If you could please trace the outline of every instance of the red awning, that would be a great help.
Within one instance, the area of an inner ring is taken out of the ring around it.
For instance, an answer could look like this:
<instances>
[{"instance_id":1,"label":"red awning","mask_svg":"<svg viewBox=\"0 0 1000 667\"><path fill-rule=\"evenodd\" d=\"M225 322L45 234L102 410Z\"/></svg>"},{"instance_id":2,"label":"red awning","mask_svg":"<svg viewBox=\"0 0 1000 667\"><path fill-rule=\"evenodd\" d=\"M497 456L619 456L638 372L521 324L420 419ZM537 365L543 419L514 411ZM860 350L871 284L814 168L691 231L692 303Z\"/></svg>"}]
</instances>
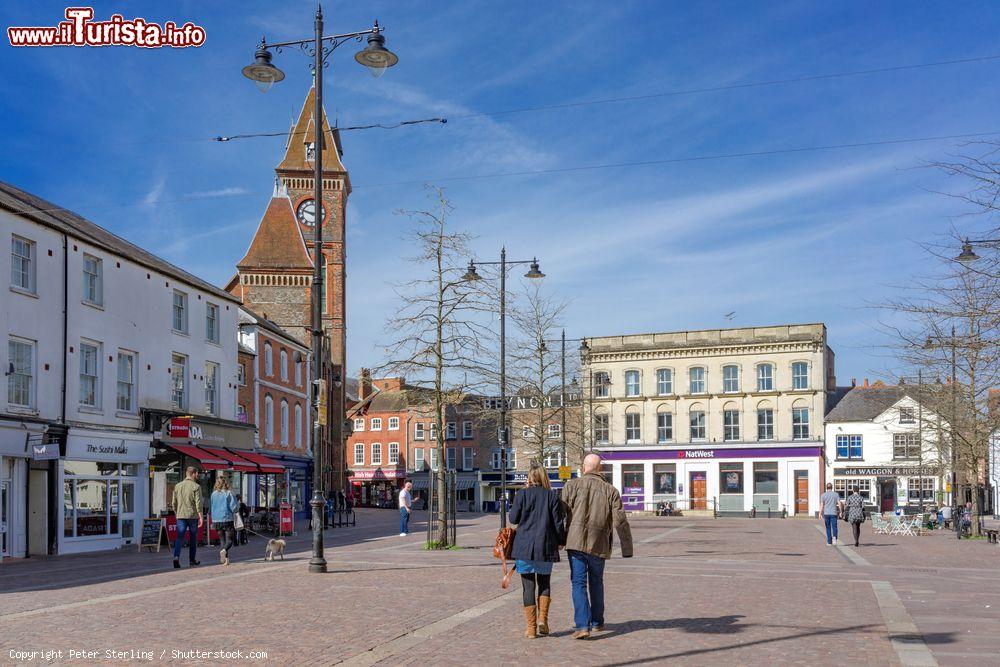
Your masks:
<instances>
[{"instance_id":1,"label":"red awning","mask_svg":"<svg viewBox=\"0 0 1000 667\"><path fill-rule=\"evenodd\" d=\"M229 469L230 465L227 460L216 454L210 453L192 445L171 444L165 445L176 451L199 461L203 470L224 470Z\"/></svg>"},{"instance_id":2,"label":"red awning","mask_svg":"<svg viewBox=\"0 0 1000 667\"><path fill-rule=\"evenodd\" d=\"M236 471L247 472L257 472L259 468L255 464L238 455L222 449L202 446L202 449L209 453L230 462L228 467Z\"/></svg>"},{"instance_id":3,"label":"red awning","mask_svg":"<svg viewBox=\"0 0 1000 667\"><path fill-rule=\"evenodd\" d=\"M238 456L259 466L261 473L268 474L279 474L283 473L285 469L283 465L276 461L262 454L240 450Z\"/></svg>"}]
</instances>

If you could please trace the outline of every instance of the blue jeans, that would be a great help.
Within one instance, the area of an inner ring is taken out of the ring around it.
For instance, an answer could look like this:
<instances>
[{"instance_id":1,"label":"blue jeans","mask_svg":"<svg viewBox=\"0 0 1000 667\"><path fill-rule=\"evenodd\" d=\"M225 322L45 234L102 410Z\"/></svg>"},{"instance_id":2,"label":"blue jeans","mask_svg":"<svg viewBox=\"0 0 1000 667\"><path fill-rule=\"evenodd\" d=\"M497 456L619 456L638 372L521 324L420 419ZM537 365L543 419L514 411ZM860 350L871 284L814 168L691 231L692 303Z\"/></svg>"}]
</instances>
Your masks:
<instances>
[{"instance_id":1,"label":"blue jeans","mask_svg":"<svg viewBox=\"0 0 1000 667\"><path fill-rule=\"evenodd\" d=\"M574 550L568 550L571 573L572 597L574 608L574 629L579 630L587 630L604 624L604 585L603 580L605 560L597 556Z\"/></svg>"},{"instance_id":2,"label":"blue jeans","mask_svg":"<svg viewBox=\"0 0 1000 667\"><path fill-rule=\"evenodd\" d=\"M837 515L824 515L823 516L825 526L827 543L832 545L832 539L836 539L838 536L838 519Z\"/></svg>"},{"instance_id":3,"label":"blue jeans","mask_svg":"<svg viewBox=\"0 0 1000 667\"><path fill-rule=\"evenodd\" d=\"M408 524L410 516L410 512L404 508L400 508L400 534L408 534Z\"/></svg>"},{"instance_id":4,"label":"blue jeans","mask_svg":"<svg viewBox=\"0 0 1000 667\"><path fill-rule=\"evenodd\" d=\"M179 560L182 546L184 540L185 532L189 534L189 562L194 562L196 558L197 537L198 529L198 518L189 518L191 519L179 518L177 520L178 535L175 542L173 556L174 560Z\"/></svg>"}]
</instances>

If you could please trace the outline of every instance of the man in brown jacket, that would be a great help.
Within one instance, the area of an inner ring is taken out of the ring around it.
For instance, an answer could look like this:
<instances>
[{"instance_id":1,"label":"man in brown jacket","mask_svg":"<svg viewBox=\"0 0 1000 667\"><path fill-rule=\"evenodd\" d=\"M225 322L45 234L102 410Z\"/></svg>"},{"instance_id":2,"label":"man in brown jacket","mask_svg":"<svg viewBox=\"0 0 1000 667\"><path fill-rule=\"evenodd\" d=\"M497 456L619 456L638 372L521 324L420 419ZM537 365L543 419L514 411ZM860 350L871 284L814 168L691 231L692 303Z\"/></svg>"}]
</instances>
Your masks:
<instances>
[{"instance_id":1,"label":"man in brown jacket","mask_svg":"<svg viewBox=\"0 0 1000 667\"><path fill-rule=\"evenodd\" d=\"M563 499L567 506L567 520L568 526L566 547L570 562L575 631L572 638L583 639L590 637L591 631L602 631L604 624L604 586L603 579L605 560L611 557L612 529L617 529L623 559L633 556L632 536L619 492L604 480L600 472L601 459L598 454L590 453L583 460L583 476L567 481L563 491Z\"/></svg>"}]
</instances>

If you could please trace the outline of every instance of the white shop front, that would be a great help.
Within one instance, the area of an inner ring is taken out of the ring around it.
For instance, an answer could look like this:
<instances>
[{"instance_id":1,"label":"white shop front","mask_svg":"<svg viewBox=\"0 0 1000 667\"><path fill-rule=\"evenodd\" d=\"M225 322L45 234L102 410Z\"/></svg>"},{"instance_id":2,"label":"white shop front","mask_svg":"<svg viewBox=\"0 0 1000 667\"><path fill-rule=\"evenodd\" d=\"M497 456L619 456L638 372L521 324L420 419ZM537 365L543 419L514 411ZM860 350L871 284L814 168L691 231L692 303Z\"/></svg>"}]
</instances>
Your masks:
<instances>
[{"instance_id":1,"label":"white shop front","mask_svg":"<svg viewBox=\"0 0 1000 667\"><path fill-rule=\"evenodd\" d=\"M27 480L31 451L30 443L42 440L44 424L0 420L0 559L14 557L24 557L27 552Z\"/></svg>"},{"instance_id":2,"label":"white shop front","mask_svg":"<svg viewBox=\"0 0 1000 667\"><path fill-rule=\"evenodd\" d=\"M68 434L65 457L59 461L58 479L63 499L63 520L58 532L58 551L63 554L113 549L135 543L146 503L149 474L148 460L152 433L94 431L72 428Z\"/></svg>"}]
</instances>

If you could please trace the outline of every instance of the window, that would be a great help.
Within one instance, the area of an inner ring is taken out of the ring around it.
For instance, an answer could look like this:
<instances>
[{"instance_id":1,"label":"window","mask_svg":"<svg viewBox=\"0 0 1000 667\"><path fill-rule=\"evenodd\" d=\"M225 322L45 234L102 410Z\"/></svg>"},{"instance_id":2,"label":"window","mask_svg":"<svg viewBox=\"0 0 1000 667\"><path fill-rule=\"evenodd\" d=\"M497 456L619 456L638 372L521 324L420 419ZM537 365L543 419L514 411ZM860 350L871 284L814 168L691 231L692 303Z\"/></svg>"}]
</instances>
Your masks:
<instances>
[{"instance_id":1,"label":"window","mask_svg":"<svg viewBox=\"0 0 1000 667\"><path fill-rule=\"evenodd\" d=\"M239 363L237 368L237 382L239 386L246 386L246 369L245 364Z\"/></svg>"},{"instance_id":2,"label":"window","mask_svg":"<svg viewBox=\"0 0 1000 667\"><path fill-rule=\"evenodd\" d=\"M176 289L173 293L172 304L172 327L175 332L186 334L188 331L188 314L187 310L188 300L187 294Z\"/></svg>"},{"instance_id":3,"label":"window","mask_svg":"<svg viewBox=\"0 0 1000 667\"><path fill-rule=\"evenodd\" d=\"M34 242L12 235L12 245L11 254L12 258L11 279L11 286L17 289L31 293L35 293L35 246Z\"/></svg>"},{"instance_id":4,"label":"window","mask_svg":"<svg viewBox=\"0 0 1000 667\"><path fill-rule=\"evenodd\" d=\"M640 423L641 415L637 412L633 412L625 414L626 434L626 443L637 443L641 442L641 430Z\"/></svg>"},{"instance_id":5,"label":"window","mask_svg":"<svg viewBox=\"0 0 1000 667\"><path fill-rule=\"evenodd\" d=\"M397 465L399 462L399 443L394 442L388 444L388 464L393 465Z\"/></svg>"},{"instance_id":6,"label":"window","mask_svg":"<svg viewBox=\"0 0 1000 667\"><path fill-rule=\"evenodd\" d=\"M732 393L739 392L739 368L735 365L728 365L723 367L723 391L726 393Z\"/></svg>"},{"instance_id":7,"label":"window","mask_svg":"<svg viewBox=\"0 0 1000 667\"><path fill-rule=\"evenodd\" d=\"M913 433L897 433L893 435L893 459L919 459L921 453L917 434Z\"/></svg>"},{"instance_id":8,"label":"window","mask_svg":"<svg viewBox=\"0 0 1000 667\"><path fill-rule=\"evenodd\" d=\"M754 494L778 494L778 466L777 462L757 462L753 464L754 468Z\"/></svg>"},{"instance_id":9,"label":"window","mask_svg":"<svg viewBox=\"0 0 1000 667\"><path fill-rule=\"evenodd\" d=\"M657 414L657 442L660 443L668 442L673 440L673 416L671 413L661 412Z\"/></svg>"},{"instance_id":10,"label":"window","mask_svg":"<svg viewBox=\"0 0 1000 667\"><path fill-rule=\"evenodd\" d=\"M219 320L219 308L216 304L206 303L206 321L205 332L206 340L217 344L220 342L219 329L220 331Z\"/></svg>"},{"instance_id":11,"label":"window","mask_svg":"<svg viewBox=\"0 0 1000 667\"><path fill-rule=\"evenodd\" d=\"M382 431L382 419L377 417L373 417L370 421L370 431Z\"/></svg>"},{"instance_id":12,"label":"window","mask_svg":"<svg viewBox=\"0 0 1000 667\"><path fill-rule=\"evenodd\" d=\"M719 490L720 494L744 494L744 468L743 463L719 463Z\"/></svg>"},{"instance_id":13,"label":"window","mask_svg":"<svg viewBox=\"0 0 1000 667\"><path fill-rule=\"evenodd\" d=\"M805 390L809 388L808 363L804 362L796 362L792 364L792 371L793 389L798 390Z\"/></svg>"},{"instance_id":14,"label":"window","mask_svg":"<svg viewBox=\"0 0 1000 667\"><path fill-rule=\"evenodd\" d=\"M274 442L274 421L273 400L270 395L266 395L264 401L264 428L265 442L270 443Z\"/></svg>"},{"instance_id":15,"label":"window","mask_svg":"<svg viewBox=\"0 0 1000 667\"><path fill-rule=\"evenodd\" d=\"M773 391L774 385L774 368L772 364L761 364L757 366L757 391L762 392L768 392Z\"/></svg>"},{"instance_id":16,"label":"window","mask_svg":"<svg viewBox=\"0 0 1000 667\"><path fill-rule=\"evenodd\" d=\"M912 477L907 479L908 497L910 501L919 501L921 496L920 490L922 485L923 497L926 500L932 500L934 496L935 479L932 477Z\"/></svg>"},{"instance_id":17,"label":"window","mask_svg":"<svg viewBox=\"0 0 1000 667\"><path fill-rule=\"evenodd\" d=\"M526 440L534 437L534 431L533 427L529 426L522 426L522 438Z\"/></svg>"},{"instance_id":18,"label":"window","mask_svg":"<svg viewBox=\"0 0 1000 667\"><path fill-rule=\"evenodd\" d=\"M389 417L388 420L388 430L399 430L399 425L400 421L398 417Z\"/></svg>"},{"instance_id":19,"label":"window","mask_svg":"<svg viewBox=\"0 0 1000 667\"><path fill-rule=\"evenodd\" d=\"M272 347L269 341L264 343L264 374L269 377L273 375L273 364Z\"/></svg>"},{"instance_id":20,"label":"window","mask_svg":"<svg viewBox=\"0 0 1000 667\"><path fill-rule=\"evenodd\" d=\"M286 447L289 443L289 409L287 401L283 399L280 404L280 443Z\"/></svg>"},{"instance_id":21,"label":"window","mask_svg":"<svg viewBox=\"0 0 1000 667\"><path fill-rule=\"evenodd\" d=\"M640 395L640 374L638 370L629 370L625 372L625 395L628 397L636 397Z\"/></svg>"},{"instance_id":22,"label":"window","mask_svg":"<svg viewBox=\"0 0 1000 667\"><path fill-rule=\"evenodd\" d=\"M172 353L171 362L171 398L173 410L186 410L187 403L186 384L187 357L176 353Z\"/></svg>"},{"instance_id":23,"label":"window","mask_svg":"<svg viewBox=\"0 0 1000 667\"><path fill-rule=\"evenodd\" d=\"M424 470L424 448L414 448L414 470L419 471Z\"/></svg>"},{"instance_id":24,"label":"window","mask_svg":"<svg viewBox=\"0 0 1000 667\"><path fill-rule=\"evenodd\" d=\"M381 447L381 443L373 443L371 446L371 465L376 466L382 464Z\"/></svg>"},{"instance_id":25,"label":"window","mask_svg":"<svg viewBox=\"0 0 1000 667\"><path fill-rule=\"evenodd\" d=\"M834 489L844 500L849 495L848 491L853 487L857 487L861 496L865 499L866 503L871 503L871 479L834 479Z\"/></svg>"},{"instance_id":26,"label":"window","mask_svg":"<svg viewBox=\"0 0 1000 667\"><path fill-rule=\"evenodd\" d=\"M300 360L295 363L296 381L296 386L303 386L303 372L304 362Z\"/></svg>"},{"instance_id":27,"label":"window","mask_svg":"<svg viewBox=\"0 0 1000 667\"><path fill-rule=\"evenodd\" d=\"M474 437L473 422L471 421L463 421L462 426L462 439L471 439Z\"/></svg>"},{"instance_id":28,"label":"window","mask_svg":"<svg viewBox=\"0 0 1000 667\"><path fill-rule=\"evenodd\" d=\"M206 361L204 373L205 409L208 414L214 416L219 416L219 388L218 384L219 368L218 364Z\"/></svg>"},{"instance_id":29,"label":"window","mask_svg":"<svg viewBox=\"0 0 1000 667\"><path fill-rule=\"evenodd\" d=\"M491 465L492 469L497 470L502 468L502 464L501 457L502 450L498 449L493 449L491 452Z\"/></svg>"},{"instance_id":30,"label":"window","mask_svg":"<svg viewBox=\"0 0 1000 667\"><path fill-rule=\"evenodd\" d=\"M465 470L472 470L474 467L474 449L471 447L462 447L462 459L463 457L462 468Z\"/></svg>"},{"instance_id":31,"label":"window","mask_svg":"<svg viewBox=\"0 0 1000 667\"><path fill-rule=\"evenodd\" d=\"M94 305L101 305L103 301L102 290L102 264L101 260L95 257L85 254L83 257L83 291L82 298L84 302Z\"/></svg>"},{"instance_id":32,"label":"window","mask_svg":"<svg viewBox=\"0 0 1000 667\"><path fill-rule=\"evenodd\" d=\"M123 517L135 513L136 465L128 464L66 460L63 493L64 502L63 513L63 538L86 538L105 535L113 535L128 539L134 538L134 520Z\"/></svg>"},{"instance_id":33,"label":"window","mask_svg":"<svg viewBox=\"0 0 1000 667\"><path fill-rule=\"evenodd\" d=\"M689 369L689 393L694 394L698 394L705 393L706 389L705 380L705 369L702 367L696 367Z\"/></svg>"},{"instance_id":34,"label":"window","mask_svg":"<svg viewBox=\"0 0 1000 667\"><path fill-rule=\"evenodd\" d=\"M757 420L758 440L766 441L774 439L774 413L773 409L767 408L757 409Z\"/></svg>"},{"instance_id":35,"label":"window","mask_svg":"<svg viewBox=\"0 0 1000 667\"><path fill-rule=\"evenodd\" d=\"M593 378L593 392L595 398L607 398L610 394L610 378L608 373L603 371L594 373Z\"/></svg>"},{"instance_id":36,"label":"window","mask_svg":"<svg viewBox=\"0 0 1000 667\"><path fill-rule=\"evenodd\" d=\"M544 452L543 461L543 467L548 468L557 468L563 464L561 450L549 450Z\"/></svg>"},{"instance_id":37,"label":"window","mask_svg":"<svg viewBox=\"0 0 1000 667\"><path fill-rule=\"evenodd\" d=\"M432 422L429 426L429 432L428 436L431 441L437 441L437 422Z\"/></svg>"},{"instance_id":38,"label":"window","mask_svg":"<svg viewBox=\"0 0 1000 667\"><path fill-rule=\"evenodd\" d=\"M863 440L861 435L842 435L838 434L836 437L836 453L837 459L863 459Z\"/></svg>"},{"instance_id":39,"label":"window","mask_svg":"<svg viewBox=\"0 0 1000 667\"><path fill-rule=\"evenodd\" d=\"M904 424L912 424L916 423L916 416L912 407L905 407L901 406L899 409L899 423Z\"/></svg>"},{"instance_id":40,"label":"window","mask_svg":"<svg viewBox=\"0 0 1000 667\"><path fill-rule=\"evenodd\" d=\"M704 411L699 410L690 412L690 437L691 441L706 440L706 419Z\"/></svg>"},{"instance_id":41,"label":"window","mask_svg":"<svg viewBox=\"0 0 1000 667\"><path fill-rule=\"evenodd\" d=\"M605 414L596 414L594 417L594 436L595 442L605 444L610 441L609 415Z\"/></svg>"},{"instance_id":42,"label":"window","mask_svg":"<svg viewBox=\"0 0 1000 667\"><path fill-rule=\"evenodd\" d=\"M671 463L669 464L653 464L653 494L676 494L676 464Z\"/></svg>"},{"instance_id":43,"label":"window","mask_svg":"<svg viewBox=\"0 0 1000 667\"><path fill-rule=\"evenodd\" d=\"M355 443L354 448L354 465L363 466L364 464L364 443Z\"/></svg>"},{"instance_id":44,"label":"window","mask_svg":"<svg viewBox=\"0 0 1000 667\"><path fill-rule=\"evenodd\" d=\"M439 468L438 461L438 451L436 447L429 449L430 455L430 465L433 470L437 470Z\"/></svg>"},{"instance_id":45,"label":"window","mask_svg":"<svg viewBox=\"0 0 1000 667\"><path fill-rule=\"evenodd\" d=\"M656 371L657 393L659 395L669 395L673 393L672 380L672 369L659 369Z\"/></svg>"},{"instance_id":46,"label":"window","mask_svg":"<svg viewBox=\"0 0 1000 667\"><path fill-rule=\"evenodd\" d=\"M302 448L304 443L304 433L303 412L302 407L298 402L295 406L294 416L295 430L295 444L296 448Z\"/></svg>"},{"instance_id":47,"label":"window","mask_svg":"<svg viewBox=\"0 0 1000 667\"><path fill-rule=\"evenodd\" d=\"M424 440L425 436L425 427L424 423L420 422L416 422L414 425L414 440Z\"/></svg>"},{"instance_id":48,"label":"window","mask_svg":"<svg viewBox=\"0 0 1000 667\"><path fill-rule=\"evenodd\" d=\"M288 355L286 349L281 349L279 355L279 367L280 377L283 382L287 382L289 378L288 359Z\"/></svg>"},{"instance_id":49,"label":"window","mask_svg":"<svg viewBox=\"0 0 1000 667\"><path fill-rule=\"evenodd\" d=\"M724 438L725 441L740 441L740 414L738 410L724 410L723 414Z\"/></svg>"},{"instance_id":50,"label":"window","mask_svg":"<svg viewBox=\"0 0 1000 667\"><path fill-rule=\"evenodd\" d=\"M507 463L507 469L516 469L517 465L517 457L515 449L508 449L506 453Z\"/></svg>"},{"instance_id":51,"label":"window","mask_svg":"<svg viewBox=\"0 0 1000 667\"><path fill-rule=\"evenodd\" d=\"M80 384L79 405L100 408L100 380L99 376L100 362L100 344L80 341Z\"/></svg>"},{"instance_id":52,"label":"window","mask_svg":"<svg viewBox=\"0 0 1000 667\"><path fill-rule=\"evenodd\" d=\"M131 413L136 411L135 396L135 354L131 352L119 351L117 355L117 378L116 407L118 411Z\"/></svg>"},{"instance_id":53,"label":"window","mask_svg":"<svg viewBox=\"0 0 1000 667\"><path fill-rule=\"evenodd\" d=\"M451 470L456 468L457 452L456 447L447 447L446 450L446 468Z\"/></svg>"},{"instance_id":54,"label":"window","mask_svg":"<svg viewBox=\"0 0 1000 667\"><path fill-rule=\"evenodd\" d=\"M809 412L808 408L792 408L792 421L793 439L802 440L809 438Z\"/></svg>"},{"instance_id":55,"label":"window","mask_svg":"<svg viewBox=\"0 0 1000 667\"><path fill-rule=\"evenodd\" d=\"M454 422L446 422L446 440L452 440L457 439L457 424Z\"/></svg>"},{"instance_id":56,"label":"window","mask_svg":"<svg viewBox=\"0 0 1000 667\"><path fill-rule=\"evenodd\" d=\"M561 424L549 424L547 427L547 432L548 438L552 439L556 439L560 438L561 434Z\"/></svg>"},{"instance_id":57,"label":"window","mask_svg":"<svg viewBox=\"0 0 1000 667\"><path fill-rule=\"evenodd\" d=\"M24 408L33 408L35 395L34 368L34 360L35 342L11 338L8 344L8 364L10 373L8 377L8 404Z\"/></svg>"},{"instance_id":58,"label":"window","mask_svg":"<svg viewBox=\"0 0 1000 667\"><path fill-rule=\"evenodd\" d=\"M237 420L243 423L247 423L248 417L245 406L243 405L237 405L236 412Z\"/></svg>"},{"instance_id":59,"label":"window","mask_svg":"<svg viewBox=\"0 0 1000 667\"><path fill-rule=\"evenodd\" d=\"M353 432L363 432L365 429L365 421L364 417L354 418L353 425Z\"/></svg>"}]
</instances>

